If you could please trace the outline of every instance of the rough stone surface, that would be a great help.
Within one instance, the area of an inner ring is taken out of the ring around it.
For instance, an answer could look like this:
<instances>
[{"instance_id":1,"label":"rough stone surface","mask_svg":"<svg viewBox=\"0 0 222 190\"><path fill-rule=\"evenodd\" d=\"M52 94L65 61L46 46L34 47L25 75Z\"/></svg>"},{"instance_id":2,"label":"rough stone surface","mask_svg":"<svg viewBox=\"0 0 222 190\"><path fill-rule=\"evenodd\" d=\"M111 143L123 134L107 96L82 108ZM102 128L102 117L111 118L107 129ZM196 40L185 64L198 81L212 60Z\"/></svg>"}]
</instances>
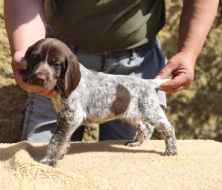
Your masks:
<instances>
[{"instance_id":1,"label":"rough stone surface","mask_svg":"<svg viewBox=\"0 0 222 190\"><path fill-rule=\"evenodd\" d=\"M0 179L0 189L9 190L15 189L58 190L64 189L68 190L79 189L77 190L93 189L102 190L121 189L130 190L134 189L145 190L181 190L186 189L205 190L221 190L222 184L222 143L213 141L195 140L178 141L179 155L170 157L162 156L165 146L163 141L156 141L148 141L136 148L132 148L124 146L125 141L105 141L97 143L72 143L70 151L58 164L56 168L54 168L37 163L43 156L46 150L46 144L31 144L27 142L21 142L17 144L0 144L0 168L1 172Z\"/></svg>"}]
</instances>

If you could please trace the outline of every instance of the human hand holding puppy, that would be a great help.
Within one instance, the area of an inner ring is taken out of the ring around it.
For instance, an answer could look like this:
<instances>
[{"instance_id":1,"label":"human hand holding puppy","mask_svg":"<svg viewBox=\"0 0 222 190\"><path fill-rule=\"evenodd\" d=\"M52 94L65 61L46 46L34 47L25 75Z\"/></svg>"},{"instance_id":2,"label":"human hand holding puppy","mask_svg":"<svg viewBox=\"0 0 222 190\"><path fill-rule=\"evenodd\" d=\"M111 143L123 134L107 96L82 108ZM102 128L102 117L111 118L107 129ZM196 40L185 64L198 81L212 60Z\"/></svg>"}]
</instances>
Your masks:
<instances>
[{"instance_id":1,"label":"human hand holding puppy","mask_svg":"<svg viewBox=\"0 0 222 190\"><path fill-rule=\"evenodd\" d=\"M190 86L193 80L194 76L194 68L196 59L194 55L190 53L184 52L180 52L174 56L170 59L166 65L160 72L156 78L162 79L167 78L171 75L174 76L171 78L173 79L168 82L161 85L159 89L166 92L171 93L175 93Z\"/></svg>"},{"instance_id":2,"label":"human hand holding puppy","mask_svg":"<svg viewBox=\"0 0 222 190\"><path fill-rule=\"evenodd\" d=\"M18 85L24 90L28 92L34 92L41 95L46 97L48 98L52 97L55 93L55 91L53 90L50 91L44 88L37 86L35 86L31 85L23 80L23 72L27 67L27 61L25 58L25 52L23 51L17 51L16 53L15 51L12 61L12 67L14 75L14 77Z\"/></svg>"},{"instance_id":3,"label":"human hand holding puppy","mask_svg":"<svg viewBox=\"0 0 222 190\"><path fill-rule=\"evenodd\" d=\"M7 33L9 38L10 48L12 56L12 67L15 79L18 85L23 89L28 92L35 92L46 97L50 97L54 95L54 92L46 90L46 89L35 86L31 86L27 83L23 81L22 70L26 69L27 64L27 60L25 58L25 53L29 46L30 46L40 39L45 38L45 20L44 5L43 1L35 1L31 2L27 0L23 0L22 2L18 1L4 1L4 6L5 12L4 16ZM27 4L29 8L27 12Z\"/></svg>"},{"instance_id":4,"label":"human hand holding puppy","mask_svg":"<svg viewBox=\"0 0 222 190\"><path fill-rule=\"evenodd\" d=\"M160 72L157 78L165 78L172 74L173 79L170 81L161 85L160 89L166 92L174 93L186 88L190 86L193 80L194 76L194 68L196 60L201 50L207 35L211 27L217 11L219 0L204 0L206 1L198 0L192 0L188 1L183 1L183 7L181 16L180 21L179 32L178 49L178 53L171 58L166 65Z\"/></svg>"}]
</instances>

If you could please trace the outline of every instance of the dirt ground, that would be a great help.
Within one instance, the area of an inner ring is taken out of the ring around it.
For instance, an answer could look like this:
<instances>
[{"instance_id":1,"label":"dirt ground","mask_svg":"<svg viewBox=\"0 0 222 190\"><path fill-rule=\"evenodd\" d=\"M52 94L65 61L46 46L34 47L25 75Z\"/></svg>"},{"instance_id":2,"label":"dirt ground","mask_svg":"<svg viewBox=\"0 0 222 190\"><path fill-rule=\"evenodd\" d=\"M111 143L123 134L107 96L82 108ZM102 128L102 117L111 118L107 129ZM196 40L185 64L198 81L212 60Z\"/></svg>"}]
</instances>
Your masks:
<instances>
[{"instance_id":1,"label":"dirt ground","mask_svg":"<svg viewBox=\"0 0 222 190\"><path fill-rule=\"evenodd\" d=\"M145 190L217 190L221 190L222 184L222 143L209 140L177 140L179 155L170 157L166 156L162 156L165 146L162 140L153 140L144 142L140 147L127 147L123 145L126 141L110 141L83 143L71 143L69 152L61 161L60 159L55 169L37 162L43 158L48 144L38 143L21 142L16 144L0 144L0 168L1 172L0 179L0 189L5 190L22 190L26 189L45 190L62 190L60 189L71 190L75 189L82 190L88 189L105 190L130 190L134 189Z\"/></svg>"},{"instance_id":2,"label":"dirt ground","mask_svg":"<svg viewBox=\"0 0 222 190\"><path fill-rule=\"evenodd\" d=\"M222 58L222 38L218 36L222 36L222 10L220 8L216 19L207 39L201 54L198 59L196 65L194 82L190 88L181 92L174 94L168 94L168 107L166 112L169 119L175 127L178 140L179 139L213 139L218 141L222 141L222 66L221 62ZM3 0L0 0L0 98L0 142L16 142L20 140L20 125L22 117L22 112L28 95L18 87L17 87L13 78L10 62L10 54L8 42L4 24L3 5ZM182 0L166 0L167 16L166 14L167 22L165 28L160 32L159 36L162 44L162 48L167 58L169 58L176 53L178 35L177 33L180 13L182 5ZM95 129L87 129L84 137L87 139L95 139ZM157 139L160 136L155 135ZM90 133L93 131L92 136Z\"/></svg>"}]
</instances>

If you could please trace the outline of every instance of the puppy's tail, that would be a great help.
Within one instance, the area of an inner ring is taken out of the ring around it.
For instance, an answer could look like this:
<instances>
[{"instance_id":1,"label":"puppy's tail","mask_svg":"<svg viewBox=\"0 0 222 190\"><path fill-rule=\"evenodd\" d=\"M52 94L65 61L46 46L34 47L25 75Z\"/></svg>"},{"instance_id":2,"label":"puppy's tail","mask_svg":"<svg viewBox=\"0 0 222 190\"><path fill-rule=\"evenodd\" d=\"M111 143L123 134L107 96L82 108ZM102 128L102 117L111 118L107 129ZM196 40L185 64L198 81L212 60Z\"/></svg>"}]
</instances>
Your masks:
<instances>
[{"instance_id":1,"label":"puppy's tail","mask_svg":"<svg viewBox=\"0 0 222 190\"><path fill-rule=\"evenodd\" d=\"M158 89L160 85L164 83L169 81L171 79L153 79L148 81L150 81L150 86L152 86L154 88Z\"/></svg>"}]
</instances>

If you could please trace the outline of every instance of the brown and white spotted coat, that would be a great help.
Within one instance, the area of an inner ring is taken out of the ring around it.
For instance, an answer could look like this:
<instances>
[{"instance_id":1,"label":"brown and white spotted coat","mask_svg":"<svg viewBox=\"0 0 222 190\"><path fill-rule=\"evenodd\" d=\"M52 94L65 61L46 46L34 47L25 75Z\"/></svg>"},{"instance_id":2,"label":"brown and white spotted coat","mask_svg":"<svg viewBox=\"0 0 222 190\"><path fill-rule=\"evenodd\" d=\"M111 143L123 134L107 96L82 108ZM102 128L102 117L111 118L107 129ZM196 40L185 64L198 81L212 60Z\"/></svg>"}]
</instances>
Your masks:
<instances>
[{"instance_id":1,"label":"brown and white spotted coat","mask_svg":"<svg viewBox=\"0 0 222 190\"><path fill-rule=\"evenodd\" d=\"M159 104L155 90L159 85L168 80L159 80L161 79L148 80L132 77L120 75L112 75L94 71L88 69L79 63L76 57L66 45L58 40L54 39L45 39L36 43L27 50L26 57L28 61L28 68L24 73L24 80L33 85L37 85L50 90L56 89L57 93L53 101L58 113L57 129L51 139L47 151L46 155L40 162L54 167L57 163L66 153L69 140L73 132L81 125L100 124L115 119L121 119L126 120L134 125L138 129L138 134L136 139L125 144L129 146L138 146L147 138L149 131L149 126L152 125L158 129L165 137L166 147L165 155L177 155L177 149L174 128L169 122Z\"/></svg>"}]
</instances>

